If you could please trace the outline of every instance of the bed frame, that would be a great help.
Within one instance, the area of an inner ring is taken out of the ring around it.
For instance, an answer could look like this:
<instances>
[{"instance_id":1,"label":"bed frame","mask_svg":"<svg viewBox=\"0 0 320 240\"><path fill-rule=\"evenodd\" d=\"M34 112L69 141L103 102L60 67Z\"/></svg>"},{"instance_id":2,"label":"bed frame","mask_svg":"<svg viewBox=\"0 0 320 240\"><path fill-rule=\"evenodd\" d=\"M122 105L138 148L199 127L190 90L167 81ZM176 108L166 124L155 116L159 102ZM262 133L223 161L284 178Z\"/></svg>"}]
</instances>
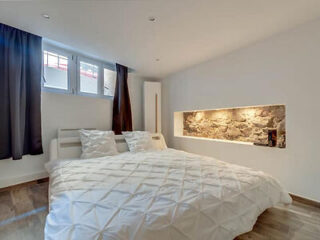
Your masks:
<instances>
[{"instance_id":1,"label":"bed frame","mask_svg":"<svg viewBox=\"0 0 320 240\"><path fill-rule=\"evenodd\" d=\"M54 161L62 159L75 159L80 158L81 152L81 143L79 135L79 131L81 128L69 128L67 129L58 129L57 138L51 140L49 151L49 160ZM123 135L116 135L115 137L117 148L120 153L124 152L129 151L128 146L125 140ZM152 135L152 141L161 149L166 148L166 144L162 134L156 133ZM82 128L88 130L96 130L93 128Z\"/></svg>"}]
</instances>

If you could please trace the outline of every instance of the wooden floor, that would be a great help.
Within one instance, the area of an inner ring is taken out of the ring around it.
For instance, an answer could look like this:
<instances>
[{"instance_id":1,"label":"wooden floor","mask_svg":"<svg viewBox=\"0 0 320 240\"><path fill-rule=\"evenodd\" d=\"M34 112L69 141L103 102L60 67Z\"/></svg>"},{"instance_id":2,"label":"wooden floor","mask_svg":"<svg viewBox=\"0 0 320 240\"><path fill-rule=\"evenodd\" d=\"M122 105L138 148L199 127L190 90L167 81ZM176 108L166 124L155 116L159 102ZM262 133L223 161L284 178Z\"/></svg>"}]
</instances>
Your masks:
<instances>
[{"instance_id":1,"label":"wooden floor","mask_svg":"<svg viewBox=\"0 0 320 240\"><path fill-rule=\"evenodd\" d=\"M0 240L44 240L44 231L45 219L48 212L47 205L48 207L48 182L37 183L22 185L4 190L0 190Z\"/></svg>"},{"instance_id":2,"label":"wooden floor","mask_svg":"<svg viewBox=\"0 0 320 240\"><path fill-rule=\"evenodd\" d=\"M48 199L47 200L48 182L28 184L11 188L0 190L0 240L44 240L44 235L43 230L47 213ZM236 238L236 240L245 240L249 239L254 240L277 240L294 239L299 240L316 239L320 239L320 208L308 205L300 202L294 201L292 205L288 206L284 206L280 205L274 208L266 210L258 219L252 231Z\"/></svg>"}]
</instances>

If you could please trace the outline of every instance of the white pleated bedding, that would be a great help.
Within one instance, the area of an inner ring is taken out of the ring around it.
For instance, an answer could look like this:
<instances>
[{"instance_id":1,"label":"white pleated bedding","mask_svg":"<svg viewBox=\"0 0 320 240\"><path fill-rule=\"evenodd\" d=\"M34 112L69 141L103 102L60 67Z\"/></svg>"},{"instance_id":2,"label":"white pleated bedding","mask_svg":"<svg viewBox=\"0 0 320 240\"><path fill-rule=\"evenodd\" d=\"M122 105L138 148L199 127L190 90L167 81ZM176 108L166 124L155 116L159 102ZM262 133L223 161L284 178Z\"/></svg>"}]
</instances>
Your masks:
<instances>
[{"instance_id":1,"label":"white pleated bedding","mask_svg":"<svg viewBox=\"0 0 320 240\"><path fill-rule=\"evenodd\" d=\"M65 240L69 239L78 240L103 239L114 240L176 240L201 239L230 240L243 233L251 230L258 216L266 209L280 202L285 203L291 203L291 198L275 179L265 173L230 164L214 159L171 149L161 151L134 153L125 153L110 157L84 160L75 160L63 161L46 165L50 175L51 188L50 200L51 204L45 227L45 239Z\"/></svg>"}]
</instances>

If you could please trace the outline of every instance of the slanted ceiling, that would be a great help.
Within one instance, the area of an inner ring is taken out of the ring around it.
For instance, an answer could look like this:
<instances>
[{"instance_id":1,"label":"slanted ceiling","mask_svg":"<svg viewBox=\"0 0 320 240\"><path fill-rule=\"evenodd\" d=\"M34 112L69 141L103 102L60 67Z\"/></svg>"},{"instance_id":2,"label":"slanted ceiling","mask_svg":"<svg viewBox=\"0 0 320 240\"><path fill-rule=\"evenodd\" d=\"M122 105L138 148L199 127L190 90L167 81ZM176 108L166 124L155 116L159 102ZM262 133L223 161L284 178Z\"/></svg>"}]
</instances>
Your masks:
<instances>
[{"instance_id":1,"label":"slanted ceiling","mask_svg":"<svg viewBox=\"0 0 320 240\"><path fill-rule=\"evenodd\" d=\"M112 62L118 62L136 70L141 75L147 77L161 78L190 66L248 45L272 35L316 18L320 16L320 0L231 0L227 1L223 0L127 0L109 1L0 1L0 22L11 25L68 45L81 51ZM49 20L45 19L40 15L45 13L51 16ZM148 21L149 16L153 16L157 19L153 22Z\"/></svg>"}]
</instances>

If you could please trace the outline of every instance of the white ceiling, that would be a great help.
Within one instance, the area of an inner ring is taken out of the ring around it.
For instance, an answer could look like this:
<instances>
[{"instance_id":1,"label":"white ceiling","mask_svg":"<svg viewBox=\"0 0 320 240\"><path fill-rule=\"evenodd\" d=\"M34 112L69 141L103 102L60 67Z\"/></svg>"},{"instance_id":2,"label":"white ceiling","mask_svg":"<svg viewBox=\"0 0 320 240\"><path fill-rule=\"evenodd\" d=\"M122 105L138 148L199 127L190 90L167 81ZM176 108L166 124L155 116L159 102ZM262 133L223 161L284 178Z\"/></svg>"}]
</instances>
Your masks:
<instances>
[{"instance_id":1,"label":"white ceiling","mask_svg":"<svg viewBox=\"0 0 320 240\"><path fill-rule=\"evenodd\" d=\"M68 45L81 51L98 57L110 62L118 62L136 70L141 75L147 77L161 78L175 72L209 59L226 53L318 17L320 16L320 0L125 0L103 1L55 1L0 1L0 22L19 28ZM48 21L40 15L45 13L51 16ZM154 16L157 21L153 22L148 21L148 16ZM161 61L156 61L157 57Z\"/></svg>"}]
</instances>

